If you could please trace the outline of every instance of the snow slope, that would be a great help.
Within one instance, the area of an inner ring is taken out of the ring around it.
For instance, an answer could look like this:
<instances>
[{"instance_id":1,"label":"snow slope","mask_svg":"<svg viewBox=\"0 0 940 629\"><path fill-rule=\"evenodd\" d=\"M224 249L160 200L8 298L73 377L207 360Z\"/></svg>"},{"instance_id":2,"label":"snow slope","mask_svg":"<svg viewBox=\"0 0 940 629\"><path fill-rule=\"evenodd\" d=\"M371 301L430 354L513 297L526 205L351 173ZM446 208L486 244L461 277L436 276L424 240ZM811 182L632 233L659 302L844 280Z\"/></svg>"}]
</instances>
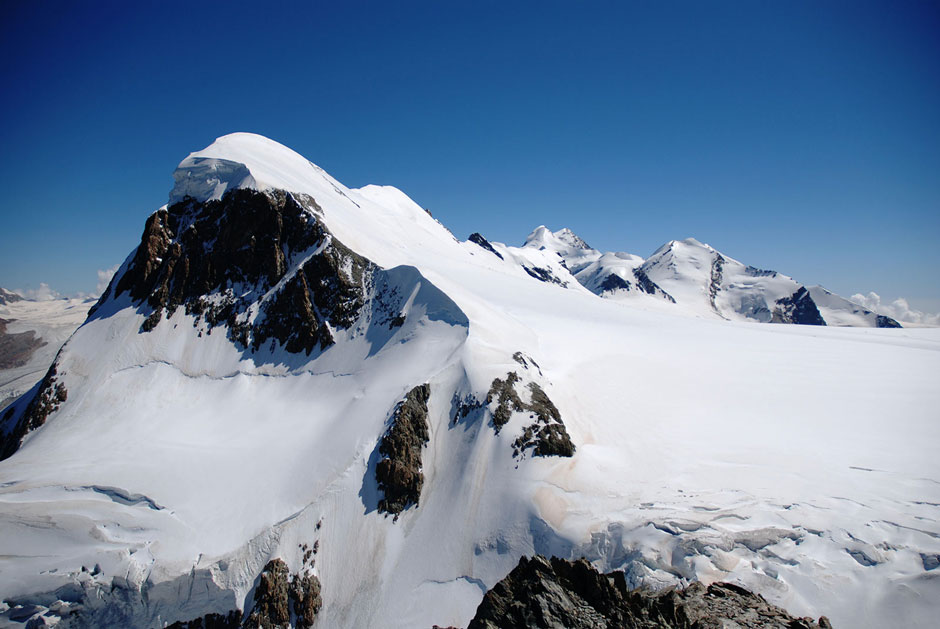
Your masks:
<instances>
[{"instance_id":1,"label":"snow slope","mask_svg":"<svg viewBox=\"0 0 940 629\"><path fill-rule=\"evenodd\" d=\"M813 300L817 305L828 325L859 327L895 327L887 323L893 319L880 315L829 291L821 286L811 286L808 290Z\"/></svg>"},{"instance_id":2,"label":"snow slope","mask_svg":"<svg viewBox=\"0 0 940 629\"><path fill-rule=\"evenodd\" d=\"M307 210L339 242L379 267L380 282L365 293L368 302L400 294L404 325L382 328L366 313L347 329L332 328L336 344L306 356L275 347L248 351L180 307L144 333L148 309L113 291L64 347L57 365L69 397L0 469L0 597L11 605L5 619L33 604L53 620L79 604L84 612L60 617L76 626L157 626L250 605L257 576L269 558L282 557L292 572L312 571L323 583L319 627L466 625L485 591L512 569L522 554L585 555L602 570L625 569L633 583L664 584L696 579L737 581L799 615L828 615L837 627L931 626L940 600L940 476L934 451L939 438L940 329L895 330L753 325L736 320L741 307L729 282L711 318L687 317L602 299L580 285L551 249L462 242L394 187L347 188L294 152L258 135L233 134L186 158L176 172L172 201L221 199L234 189L284 190L314 198ZM405 392L427 381L431 390L420 502L394 519L377 510L375 471L379 442ZM492 382L510 372L542 388L558 410L577 449L573 457L513 455L513 443L532 420L527 412L513 412L499 433L493 423L498 403L486 399ZM711 280L712 249L686 240L645 260L650 277L670 295L699 299L701 312L712 308L707 292L669 280L673 269ZM287 279L317 252L288 257ZM732 284L758 279L728 262ZM319 548L312 568L305 562L302 544ZM133 251L111 284L129 273ZM546 281L536 269L545 269L560 282Z\"/></svg>"}]
</instances>

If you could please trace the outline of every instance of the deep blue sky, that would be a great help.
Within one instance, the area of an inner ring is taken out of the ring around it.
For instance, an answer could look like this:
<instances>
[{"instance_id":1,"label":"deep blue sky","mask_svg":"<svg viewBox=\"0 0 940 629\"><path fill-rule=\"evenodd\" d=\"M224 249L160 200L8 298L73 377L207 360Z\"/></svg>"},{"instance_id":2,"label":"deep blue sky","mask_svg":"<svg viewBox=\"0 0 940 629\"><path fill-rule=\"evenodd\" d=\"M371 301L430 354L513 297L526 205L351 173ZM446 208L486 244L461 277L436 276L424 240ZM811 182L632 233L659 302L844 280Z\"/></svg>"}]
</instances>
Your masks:
<instances>
[{"instance_id":1,"label":"deep blue sky","mask_svg":"<svg viewBox=\"0 0 940 629\"><path fill-rule=\"evenodd\" d=\"M890 299L901 295L923 309L940 310L940 8L938 2L529 2L309 2L270 7L257 2L64 2L6 2L0 28L0 185L0 286L31 289L43 281L62 293L94 290L97 270L115 266L137 243L147 215L166 201L173 168L190 152L233 130L262 133L299 151L348 185L394 184L431 211L461 239L478 230L491 239L519 245L534 226L571 227L596 248L648 255L667 240L693 236L746 263L778 270L806 283L820 283L844 295L873 290Z\"/></svg>"}]
</instances>

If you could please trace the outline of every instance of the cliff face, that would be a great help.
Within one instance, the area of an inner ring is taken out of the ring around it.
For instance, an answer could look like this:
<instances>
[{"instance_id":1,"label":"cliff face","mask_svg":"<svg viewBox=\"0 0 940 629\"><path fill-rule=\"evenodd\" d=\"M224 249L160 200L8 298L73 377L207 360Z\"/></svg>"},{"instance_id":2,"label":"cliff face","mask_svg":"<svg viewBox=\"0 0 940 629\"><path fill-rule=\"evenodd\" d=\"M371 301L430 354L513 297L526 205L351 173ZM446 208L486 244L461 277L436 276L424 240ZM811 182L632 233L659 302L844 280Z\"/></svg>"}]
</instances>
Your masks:
<instances>
[{"instance_id":1,"label":"cliff face","mask_svg":"<svg viewBox=\"0 0 940 629\"><path fill-rule=\"evenodd\" d=\"M669 589L656 593L642 589L628 590L623 572L600 573L584 560L572 561L536 556L530 559L523 557L515 569L486 594L468 629L493 629L505 627L588 629L611 628L646 629L720 629L728 627L762 629L832 629L825 616L816 622L808 618L794 618L782 609L768 603L761 597L733 584L719 583L707 587L697 582L684 589Z\"/></svg>"},{"instance_id":2,"label":"cliff face","mask_svg":"<svg viewBox=\"0 0 940 629\"><path fill-rule=\"evenodd\" d=\"M359 315L374 265L335 240L317 218L320 208L312 198L279 191L260 192L239 188L219 199L202 203L187 199L160 210L149 217L139 246L125 274L116 282L115 297L127 292L137 305L150 311L141 331L149 331L180 307L205 322L209 329L224 324L232 340L247 348L257 349L271 339L281 343L289 353L310 353L316 348L325 349L335 342L331 329L350 327Z\"/></svg>"}]
</instances>

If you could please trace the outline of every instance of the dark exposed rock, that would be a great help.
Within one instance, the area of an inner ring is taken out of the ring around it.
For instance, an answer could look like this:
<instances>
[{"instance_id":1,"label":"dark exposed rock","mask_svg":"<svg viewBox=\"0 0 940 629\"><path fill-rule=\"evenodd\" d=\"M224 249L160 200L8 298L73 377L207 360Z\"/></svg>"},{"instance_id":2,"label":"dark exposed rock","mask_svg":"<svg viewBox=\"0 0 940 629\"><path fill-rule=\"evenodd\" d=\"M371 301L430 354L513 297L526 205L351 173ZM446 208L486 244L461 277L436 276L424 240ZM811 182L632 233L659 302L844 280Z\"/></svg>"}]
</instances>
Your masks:
<instances>
[{"instance_id":1,"label":"dark exposed rock","mask_svg":"<svg viewBox=\"0 0 940 629\"><path fill-rule=\"evenodd\" d=\"M254 603L251 611L245 619L244 628L279 629L290 627L289 591L289 570L282 559L273 559L268 562L259 576L254 593Z\"/></svg>"},{"instance_id":2,"label":"dark exposed rock","mask_svg":"<svg viewBox=\"0 0 940 629\"><path fill-rule=\"evenodd\" d=\"M553 420L560 423L561 419L560 414L557 408L537 383L533 382L528 384L531 394L531 401L527 406L527 410L534 412L540 422L547 424Z\"/></svg>"},{"instance_id":3,"label":"dark exposed rock","mask_svg":"<svg viewBox=\"0 0 940 629\"><path fill-rule=\"evenodd\" d=\"M762 269L748 265L745 271L749 276L756 277L775 277L779 274L775 271Z\"/></svg>"},{"instance_id":4,"label":"dark exposed rock","mask_svg":"<svg viewBox=\"0 0 940 629\"><path fill-rule=\"evenodd\" d=\"M682 590L670 589L655 593L645 589L628 590L623 572L600 573L584 560L571 561L537 556L530 559L523 557L513 571L486 593L467 629L492 629L505 627L591 629L605 628L648 629L721 629L726 627L780 629L832 629L825 616L818 623L808 618L796 618L743 588L732 584L718 583L707 587L697 582Z\"/></svg>"},{"instance_id":5,"label":"dark exposed rock","mask_svg":"<svg viewBox=\"0 0 940 629\"><path fill-rule=\"evenodd\" d=\"M0 420L0 460L8 458L19 448L27 434L43 425L49 416L59 408L60 404L67 400L67 391L64 385L57 380L58 376L55 361L41 382L31 400L17 419L17 405L8 408Z\"/></svg>"},{"instance_id":6,"label":"dark exposed rock","mask_svg":"<svg viewBox=\"0 0 940 629\"><path fill-rule=\"evenodd\" d=\"M532 382L528 384L531 394L531 402L526 405L526 410L536 414L536 422L525 428L522 435L513 442L514 455L522 454L527 448L533 448L533 456L557 456L572 457L575 451L575 447L571 441L557 408L544 391L537 383Z\"/></svg>"},{"instance_id":7,"label":"dark exposed rock","mask_svg":"<svg viewBox=\"0 0 940 629\"><path fill-rule=\"evenodd\" d=\"M182 305L187 313L205 321L209 334L214 326L225 325L231 339L246 348L256 349L274 338L291 353L310 352L317 347L323 349L335 342L330 329L347 328L355 322L364 304L364 293L374 265L335 240L317 218L320 209L311 197L278 191L261 192L239 188L217 200L199 204L190 198L154 213L147 221L141 241L127 269L114 288L115 297L127 292L137 305L151 310L140 330L147 333ZM257 317L250 307L261 301Z\"/></svg>"},{"instance_id":8,"label":"dark exposed rock","mask_svg":"<svg viewBox=\"0 0 940 629\"><path fill-rule=\"evenodd\" d=\"M452 408L454 413L453 418L454 425L459 421L467 417L485 406L485 402L478 400L472 395L468 395L461 399L456 393L452 402Z\"/></svg>"},{"instance_id":9,"label":"dark exposed rock","mask_svg":"<svg viewBox=\"0 0 940 629\"><path fill-rule=\"evenodd\" d=\"M513 455L518 456L528 449L532 449L534 456L573 456L575 450L557 408L540 386L533 381L528 384L531 401L527 403L522 400L514 386L521 381L516 372L509 372L505 379L495 378L485 400L488 405L495 401L497 405L492 414L493 425L498 435L502 427L510 420L512 413L528 411L534 415L536 421L524 429L522 434L513 442ZM525 359L517 352L524 364Z\"/></svg>"},{"instance_id":10,"label":"dark exposed rock","mask_svg":"<svg viewBox=\"0 0 940 629\"><path fill-rule=\"evenodd\" d=\"M790 323L808 325L827 325L806 288L801 286L792 296L779 299L775 302L776 306L773 312L772 323Z\"/></svg>"},{"instance_id":11,"label":"dark exposed rock","mask_svg":"<svg viewBox=\"0 0 940 629\"><path fill-rule=\"evenodd\" d=\"M629 291L633 289L631 283L625 280L618 275L610 273L599 286L600 293L612 292L618 290L624 290Z\"/></svg>"},{"instance_id":12,"label":"dark exposed rock","mask_svg":"<svg viewBox=\"0 0 940 629\"><path fill-rule=\"evenodd\" d=\"M23 297L17 294L7 290L3 288L0 288L0 305L3 305L23 300Z\"/></svg>"},{"instance_id":13,"label":"dark exposed rock","mask_svg":"<svg viewBox=\"0 0 940 629\"><path fill-rule=\"evenodd\" d=\"M648 276L646 272L640 267L633 268L633 274L636 281L636 285L639 290L648 294L661 297L672 303L676 303L674 298L666 292Z\"/></svg>"},{"instance_id":14,"label":"dark exposed rock","mask_svg":"<svg viewBox=\"0 0 940 629\"><path fill-rule=\"evenodd\" d=\"M556 423L541 426L537 423L534 423L524 429L522 434L513 442L514 456L521 455L527 448L532 448L534 456L553 456L572 457L575 451L575 447L571 441L564 424Z\"/></svg>"},{"instance_id":15,"label":"dark exposed rock","mask_svg":"<svg viewBox=\"0 0 940 629\"><path fill-rule=\"evenodd\" d=\"M940 565L940 554L927 554L921 553L920 556L922 561L923 567L925 571L931 571L937 569Z\"/></svg>"},{"instance_id":16,"label":"dark exposed rock","mask_svg":"<svg viewBox=\"0 0 940 629\"><path fill-rule=\"evenodd\" d=\"M513 411L520 412L526 409L514 386L520 379L515 372L508 372L505 381L498 378L494 379L486 398L486 405L496 400L497 406L492 415L492 421L497 435L503 426L508 422Z\"/></svg>"},{"instance_id":17,"label":"dark exposed rock","mask_svg":"<svg viewBox=\"0 0 940 629\"><path fill-rule=\"evenodd\" d=\"M307 573L291 575L285 562L279 558L268 561L257 580L253 596L253 606L242 622L242 612L236 609L224 614L213 613L193 620L176 622L168 627L175 629L234 629L240 627L244 629L287 629L293 627L304 629L312 627L322 606L322 599L320 595L320 580L315 576Z\"/></svg>"},{"instance_id":18,"label":"dark exposed rock","mask_svg":"<svg viewBox=\"0 0 940 629\"><path fill-rule=\"evenodd\" d=\"M876 315L876 327L881 328L902 328L901 324L893 318L882 315Z\"/></svg>"},{"instance_id":19,"label":"dark exposed rock","mask_svg":"<svg viewBox=\"0 0 940 629\"><path fill-rule=\"evenodd\" d=\"M710 277L710 281L708 289L709 302L715 312L719 312L716 302L716 298L720 288L723 276L723 268L725 260L721 255L716 253L715 257L712 262Z\"/></svg>"},{"instance_id":20,"label":"dark exposed rock","mask_svg":"<svg viewBox=\"0 0 940 629\"><path fill-rule=\"evenodd\" d=\"M233 610L226 614L211 613L199 618L187 621L179 621L167 626L167 629L238 629L241 624L241 619L242 613L238 610Z\"/></svg>"},{"instance_id":21,"label":"dark exposed rock","mask_svg":"<svg viewBox=\"0 0 940 629\"><path fill-rule=\"evenodd\" d=\"M492 246L480 233L474 233L469 236L469 241L474 243L497 256L499 259L504 259L502 255L495 250Z\"/></svg>"},{"instance_id":22,"label":"dark exposed rock","mask_svg":"<svg viewBox=\"0 0 940 629\"><path fill-rule=\"evenodd\" d=\"M516 351L511 358L525 368L528 369L530 364L541 374L541 370L539 366L532 357L524 354L520 351Z\"/></svg>"},{"instance_id":23,"label":"dark exposed rock","mask_svg":"<svg viewBox=\"0 0 940 629\"><path fill-rule=\"evenodd\" d=\"M391 425L382 440L378 450L381 457L376 466L376 477L379 487L384 493L384 497L379 501L378 509L383 512L397 515L412 505L418 505L424 478L422 467L422 449L429 439L428 414L427 404L430 394L430 384L423 384L412 389L395 410Z\"/></svg>"},{"instance_id":24,"label":"dark exposed rock","mask_svg":"<svg viewBox=\"0 0 940 629\"><path fill-rule=\"evenodd\" d=\"M548 269L540 267L530 267L523 265L523 268L528 275L543 282L556 284L562 287L567 287L568 283L562 280L556 276Z\"/></svg>"},{"instance_id":25,"label":"dark exposed rock","mask_svg":"<svg viewBox=\"0 0 940 629\"><path fill-rule=\"evenodd\" d=\"M0 369L9 369L23 366L29 361L36 349L46 345L46 342L36 335L33 330L17 333L10 333L6 332L7 324L11 322L0 318Z\"/></svg>"},{"instance_id":26,"label":"dark exposed rock","mask_svg":"<svg viewBox=\"0 0 940 629\"><path fill-rule=\"evenodd\" d=\"M320 592L321 586L319 580L315 575L294 575L291 581L289 595L296 622L297 629L306 629L313 626L317 615L322 607L322 598Z\"/></svg>"}]
</instances>

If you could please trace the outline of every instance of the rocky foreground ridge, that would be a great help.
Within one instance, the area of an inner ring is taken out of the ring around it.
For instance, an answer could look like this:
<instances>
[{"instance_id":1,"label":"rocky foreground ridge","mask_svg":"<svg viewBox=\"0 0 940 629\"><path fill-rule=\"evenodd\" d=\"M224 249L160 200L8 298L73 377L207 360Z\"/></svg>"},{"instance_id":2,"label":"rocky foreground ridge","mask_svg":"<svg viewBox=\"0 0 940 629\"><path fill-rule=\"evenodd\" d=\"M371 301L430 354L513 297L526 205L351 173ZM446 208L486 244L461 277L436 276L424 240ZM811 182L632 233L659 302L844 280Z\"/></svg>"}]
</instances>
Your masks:
<instances>
[{"instance_id":1,"label":"rocky foreground ridge","mask_svg":"<svg viewBox=\"0 0 940 629\"><path fill-rule=\"evenodd\" d=\"M796 618L742 587L728 583L716 583L709 586L696 582L683 589L668 589L656 592L643 588L628 590L623 571L601 574L585 560L569 561L557 558L548 559L538 555L530 559L523 556L510 574L487 592L468 629L493 629L506 627L588 629L616 628L635 629L758 629L832 629L828 619Z\"/></svg>"},{"instance_id":2,"label":"rocky foreground ridge","mask_svg":"<svg viewBox=\"0 0 940 629\"><path fill-rule=\"evenodd\" d=\"M485 594L467 629L499 629L516 628L541 629L833 629L828 619L797 618L744 588L730 583L717 583L707 586L697 581L683 589L668 588L658 591L642 588L629 590L622 570L602 574L584 559L573 561L537 555L531 558L522 557L514 570ZM214 628L218 629L312 627L320 607L319 582L315 577L290 577L282 560L272 560L259 578L254 609L243 618L236 610L228 614L214 614L188 622L175 623L172 627L178 629Z\"/></svg>"}]
</instances>

